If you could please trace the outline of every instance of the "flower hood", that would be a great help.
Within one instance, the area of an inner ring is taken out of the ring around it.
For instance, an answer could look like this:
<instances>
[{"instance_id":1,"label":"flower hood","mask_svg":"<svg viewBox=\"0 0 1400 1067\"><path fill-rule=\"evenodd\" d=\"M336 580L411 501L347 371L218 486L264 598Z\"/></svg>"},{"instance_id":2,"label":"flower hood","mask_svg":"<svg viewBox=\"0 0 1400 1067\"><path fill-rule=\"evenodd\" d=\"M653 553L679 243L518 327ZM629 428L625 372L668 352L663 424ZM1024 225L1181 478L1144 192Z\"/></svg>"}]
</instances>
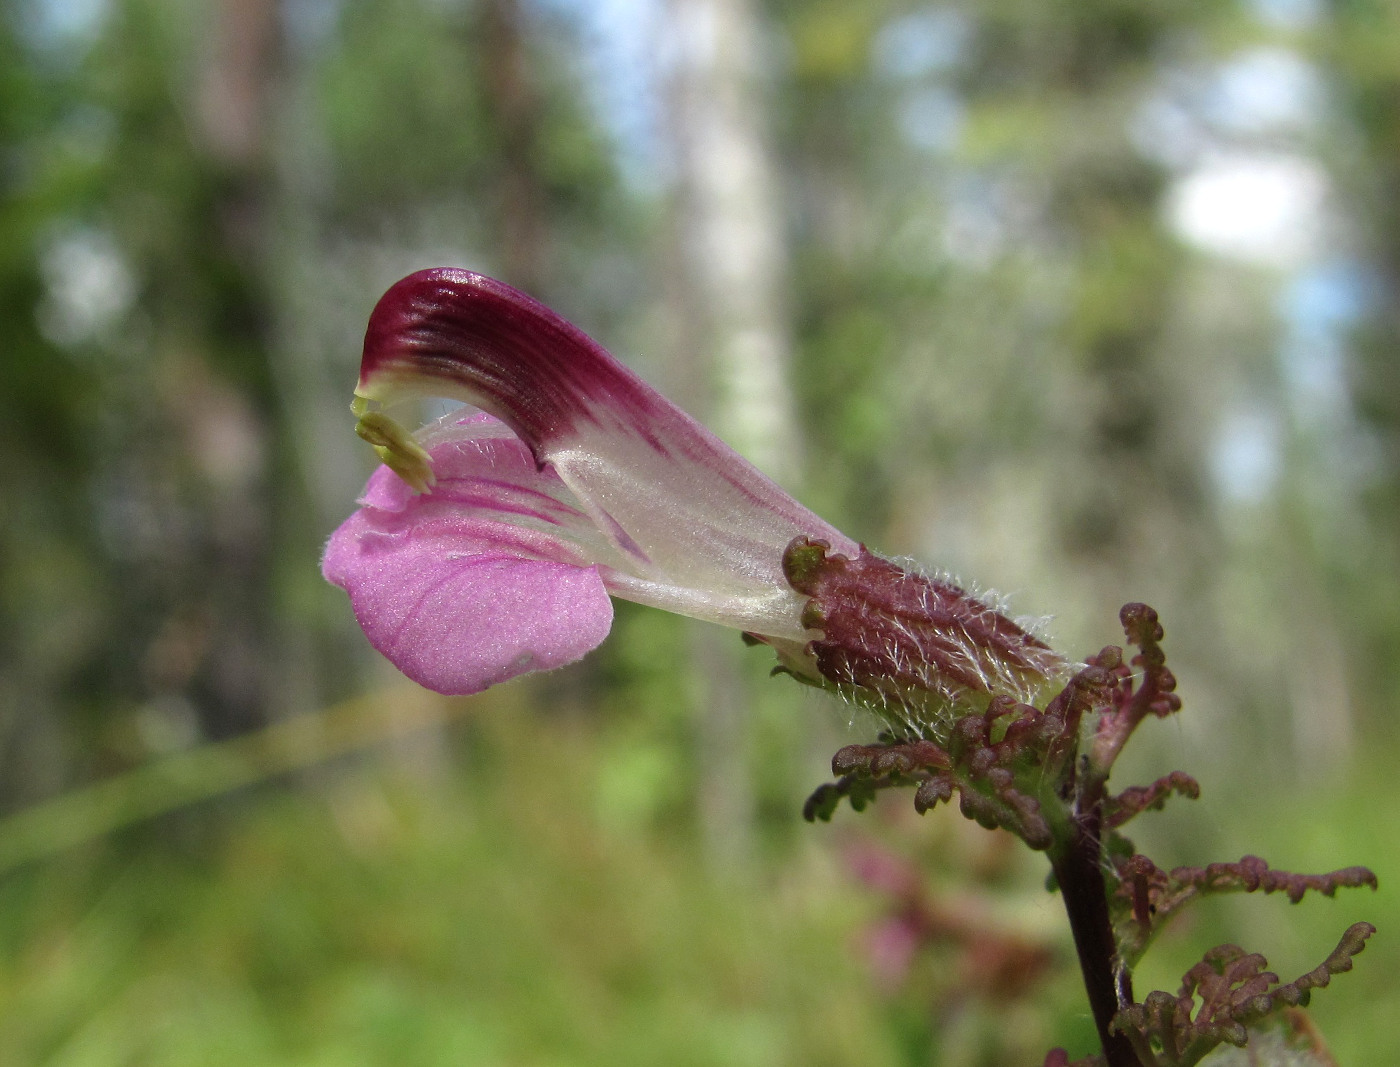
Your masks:
<instances>
[{"instance_id":1,"label":"flower hood","mask_svg":"<svg viewBox=\"0 0 1400 1067\"><path fill-rule=\"evenodd\" d=\"M612 624L611 595L736 628L774 647L788 671L876 708L902 732L938 731L954 705L985 707L994 696L1026 702L1066 669L1066 661L1017 623L954 584L878 557L816 516L574 327L535 300L497 281L463 270L442 268L416 272L390 288L370 316L356 397L357 430L386 462L371 478L357 510L331 537L322 562L325 578L346 589L369 642L414 680L441 693L469 694L525 672L572 663L602 642ZM449 415L412 436L385 412L384 404L422 395L460 399L480 410Z\"/></svg>"},{"instance_id":2,"label":"flower hood","mask_svg":"<svg viewBox=\"0 0 1400 1067\"><path fill-rule=\"evenodd\" d=\"M807 599L787 582L784 549L798 537L816 539L849 556L861 547L812 513L576 328L530 297L492 279L464 270L441 268L416 272L390 288L374 310L367 330L356 403L360 431L387 463L372 476L355 514L332 536L322 562L325 577L348 591L358 620L373 645L413 679L442 693L472 693L521 673L571 663L601 642L612 622L609 594L733 627L797 649L815 636L801 621ZM411 437L385 414L382 406L415 395L463 400L487 414L453 414Z\"/></svg>"}]
</instances>

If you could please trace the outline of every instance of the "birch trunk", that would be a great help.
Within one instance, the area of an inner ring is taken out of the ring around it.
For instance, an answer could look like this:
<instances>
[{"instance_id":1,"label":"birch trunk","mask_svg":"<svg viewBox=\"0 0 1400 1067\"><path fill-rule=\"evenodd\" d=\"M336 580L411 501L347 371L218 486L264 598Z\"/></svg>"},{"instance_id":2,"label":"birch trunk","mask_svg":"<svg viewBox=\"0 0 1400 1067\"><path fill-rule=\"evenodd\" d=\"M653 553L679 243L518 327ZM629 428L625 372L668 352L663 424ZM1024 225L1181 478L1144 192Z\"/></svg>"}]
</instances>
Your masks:
<instances>
[{"instance_id":1,"label":"birch trunk","mask_svg":"<svg viewBox=\"0 0 1400 1067\"><path fill-rule=\"evenodd\" d=\"M775 176L760 124L765 108L759 73L759 21L751 0L668 0L664 54L669 58L669 128L675 164L673 285L681 343L678 361L691 363L689 379L698 396L687 398L732 445L780 482L794 483L801 463L788 374L789 345L784 302L785 260L781 223L776 210ZM700 816L710 858L717 871L742 876L752 859L755 800L750 766L749 695L739 644L729 635L696 624L693 643L700 759Z\"/></svg>"}]
</instances>

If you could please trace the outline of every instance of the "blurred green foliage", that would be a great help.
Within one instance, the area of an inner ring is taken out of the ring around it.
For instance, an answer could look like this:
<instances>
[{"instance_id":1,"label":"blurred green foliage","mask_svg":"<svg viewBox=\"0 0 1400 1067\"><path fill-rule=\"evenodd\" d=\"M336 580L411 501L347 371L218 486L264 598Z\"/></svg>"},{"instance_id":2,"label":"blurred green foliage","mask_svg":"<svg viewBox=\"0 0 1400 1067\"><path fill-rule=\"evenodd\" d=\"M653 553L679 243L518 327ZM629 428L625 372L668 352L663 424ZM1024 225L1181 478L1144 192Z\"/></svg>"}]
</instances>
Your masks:
<instances>
[{"instance_id":1,"label":"blurred green foliage","mask_svg":"<svg viewBox=\"0 0 1400 1067\"><path fill-rule=\"evenodd\" d=\"M754 884L723 884L708 878L695 835L666 815L667 776L598 737L590 722L528 711L516 695L484 702L444 738L405 738L381 760L344 764L320 776L315 791L273 787L110 839L9 877L0 892L0 1055L8 1063L113 1064L324 1063L328 1064L675 1063L689 1064L901 1063L900 1032L852 946L853 929L872 914L872 902L844 877L831 849L806 846L780 866L765 866ZM1044 1012L1019 1042L1028 1049L1050 1037ZM974 1047L992 1039L994 1020L988 1015L963 1039ZM449 776L431 770L445 751L453 760ZM916 1001L903 1007L916 1023L924 1010Z\"/></svg>"},{"instance_id":2,"label":"blurred green foliage","mask_svg":"<svg viewBox=\"0 0 1400 1067\"><path fill-rule=\"evenodd\" d=\"M953 948L885 988L855 946L888 902L852 881L830 836L798 824L797 810L835 748L870 731L846 709L773 680L758 649L722 661L742 692L743 724L722 752L701 724L724 696L693 626L621 604L613 638L581 667L509 688L409 744L354 700L388 677L315 567L320 543L349 510L370 465L346 413L362 326L378 293L411 268L459 262L531 289L678 396L715 371L686 321L683 234L666 57L687 44L668 1L593 6L563 0L16 0L0 9L0 704L0 840L27 862L0 872L0 1062L21 1064L272 1063L1001 1063L1092 1039L1064 970L1014 1004L949 992ZM1164 865L1259 853L1280 868L1374 867L1383 891L1335 904L1230 901L1166 944L1150 980L1167 989L1209 943L1258 943L1281 972L1311 968L1352 918L1373 920L1382 934L1314 1011L1342 1063L1395 1060L1391 840L1400 626L1396 163L1399 30L1388 5L1362 2L978 3L770 0L751 5L762 44L751 90L775 175L792 389L807 453L801 497L858 538L1015 594L1071 653L1115 641L1118 604L1141 598L1161 610L1187 711L1121 767L1142 780L1179 766L1203 780L1204 800L1155 817L1149 851ZM1279 163L1323 183L1318 239L1300 254L1240 254L1187 231L1179 204L1213 165ZM921 822L882 813L859 829L921 859L939 893L1002 896L1066 957L1034 862L991 875L966 858L946 814Z\"/></svg>"}]
</instances>

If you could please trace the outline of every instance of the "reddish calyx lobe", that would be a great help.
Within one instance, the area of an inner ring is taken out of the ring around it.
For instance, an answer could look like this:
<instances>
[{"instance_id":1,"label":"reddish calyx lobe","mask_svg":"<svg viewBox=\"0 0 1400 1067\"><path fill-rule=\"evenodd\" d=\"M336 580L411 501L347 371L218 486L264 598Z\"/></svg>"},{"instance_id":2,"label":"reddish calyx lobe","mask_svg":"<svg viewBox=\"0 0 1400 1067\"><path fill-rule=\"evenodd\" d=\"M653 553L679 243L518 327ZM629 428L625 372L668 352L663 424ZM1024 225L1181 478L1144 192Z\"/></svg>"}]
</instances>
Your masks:
<instances>
[{"instance_id":1,"label":"reddish calyx lobe","mask_svg":"<svg viewBox=\"0 0 1400 1067\"><path fill-rule=\"evenodd\" d=\"M811 598L804 611L802 624L824 634L807 646L824 678L841 685L852 685L906 701L922 691L953 701L965 696L1006 694L1025 701L1064 668L1063 658L1018 625L952 583L909 572L861 547L856 559L831 551L828 542L801 536L789 544L783 559L784 574L795 590Z\"/></svg>"}]
</instances>

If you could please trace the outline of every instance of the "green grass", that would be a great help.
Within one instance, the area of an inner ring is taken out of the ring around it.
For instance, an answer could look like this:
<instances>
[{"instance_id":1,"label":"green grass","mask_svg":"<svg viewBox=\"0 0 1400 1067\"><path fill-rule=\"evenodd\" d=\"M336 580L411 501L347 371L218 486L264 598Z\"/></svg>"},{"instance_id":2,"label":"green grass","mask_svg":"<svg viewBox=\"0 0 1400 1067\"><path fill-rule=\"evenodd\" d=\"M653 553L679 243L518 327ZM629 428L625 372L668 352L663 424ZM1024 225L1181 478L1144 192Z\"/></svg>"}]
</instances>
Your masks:
<instances>
[{"instance_id":1,"label":"green grass","mask_svg":"<svg viewBox=\"0 0 1400 1067\"><path fill-rule=\"evenodd\" d=\"M1056 1042L1082 1055L1092 1037L1052 899L1038 892L1039 856L979 892L999 893L1060 944L1063 967L1033 996L1007 1008L960 994L948 954L941 974L927 965L903 991L881 990L859 952L860 938L883 904L846 874L841 855L854 834L874 834L925 863L934 883L953 884L966 857L953 812L913 818L906 797L891 797L862 817L843 811L832 826L798 827L795 844L770 849L743 878L715 877L673 780L675 762L662 743L623 745L592 716L531 713L509 686L501 698L395 714L366 701L267 738L194 753L0 825L0 855L19 847L0 883L0 1065L19 1067L567 1065L737 1067L820 1065L983 1067L1030 1063ZM1395 836L1400 800L1380 769L1324 796L1274 798L1246 808L1214 834L1298 870L1371 862L1384 888L1291 907L1285 900L1241 898L1213 905L1166 938L1148 972L1165 987L1209 945L1229 939L1266 952L1286 979L1316 964L1351 920L1365 917L1382 928L1354 970L1315 997L1316 1016L1342 1064L1400 1062L1399 1005Z\"/></svg>"},{"instance_id":2,"label":"green grass","mask_svg":"<svg viewBox=\"0 0 1400 1067\"><path fill-rule=\"evenodd\" d=\"M821 856L765 877L762 893L709 879L684 828L603 829L592 805L597 740L580 726L501 716L448 738L447 752L472 749L464 759L416 766L410 752L319 773L315 785L268 786L22 867L0 886L0 1063L97 1067L112 1065L333 1064L634 1064L725 1065L895 1063L897 1058L847 937L863 905Z\"/></svg>"}]
</instances>

